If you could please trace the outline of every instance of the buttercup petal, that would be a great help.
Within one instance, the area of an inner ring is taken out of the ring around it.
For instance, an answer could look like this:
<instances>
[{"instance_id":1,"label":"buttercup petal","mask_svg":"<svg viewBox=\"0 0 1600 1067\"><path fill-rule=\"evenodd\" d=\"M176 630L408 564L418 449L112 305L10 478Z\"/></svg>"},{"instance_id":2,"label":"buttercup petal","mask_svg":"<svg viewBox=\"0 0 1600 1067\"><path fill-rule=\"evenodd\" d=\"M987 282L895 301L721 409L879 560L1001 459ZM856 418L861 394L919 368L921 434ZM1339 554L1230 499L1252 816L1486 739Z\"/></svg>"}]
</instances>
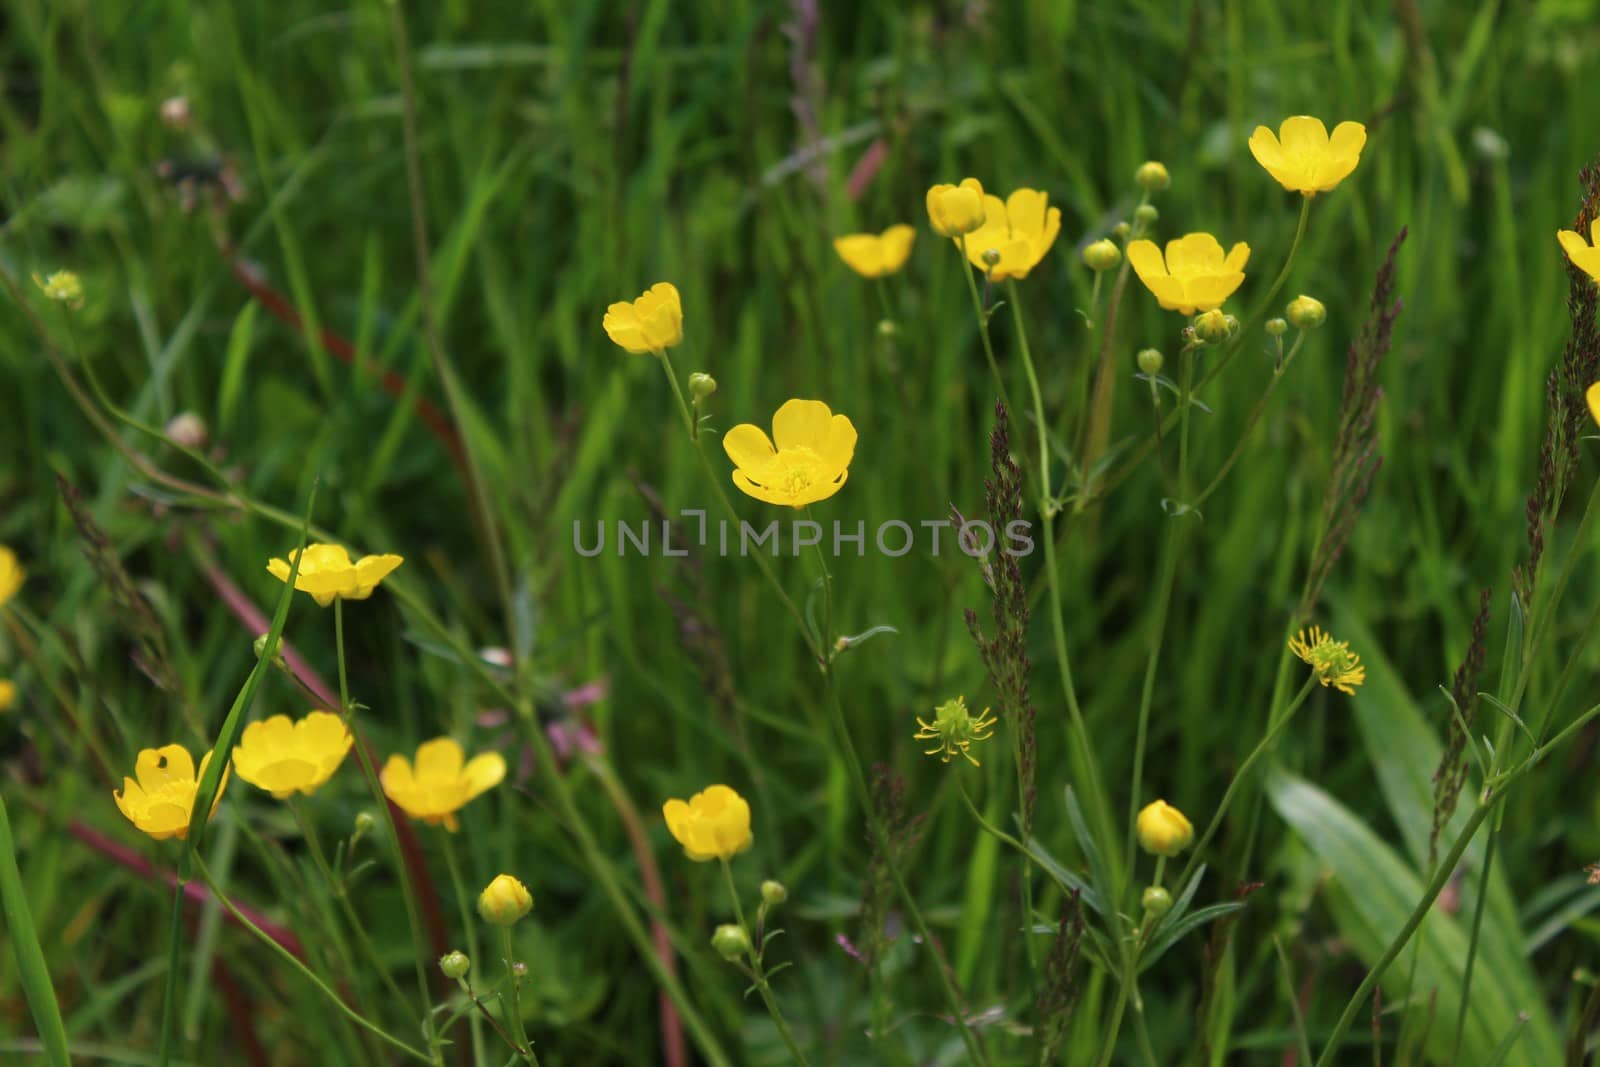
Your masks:
<instances>
[{"instance_id":1,"label":"buttercup petal","mask_svg":"<svg viewBox=\"0 0 1600 1067\"><path fill-rule=\"evenodd\" d=\"M832 412L826 404L820 401L795 398L785 402L773 416L773 439L779 451L804 448L820 452L826 444Z\"/></svg>"},{"instance_id":2,"label":"buttercup petal","mask_svg":"<svg viewBox=\"0 0 1600 1067\"><path fill-rule=\"evenodd\" d=\"M507 769L504 757L499 752L490 752L477 755L467 762L462 769L461 776L466 788L466 799L470 800L497 785L504 779Z\"/></svg>"},{"instance_id":3,"label":"buttercup petal","mask_svg":"<svg viewBox=\"0 0 1600 1067\"><path fill-rule=\"evenodd\" d=\"M1600 382L1596 382L1588 387L1585 394L1587 405L1591 415L1597 424L1600 424Z\"/></svg>"},{"instance_id":4,"label":"buttercup petal","mask_svg":"<svg viewBox=\"0 0 1600 1067\"><path fill-rule=\"evenodd\" d=\"M1237 242L1228 252L1222 264L1222 270L1231 273L1242 272L1248 261L1251 249L1246 242Z\"/></svg>"},{"instance_id":5,"label":"buttercup petal","mask_svg":"<svg viewBox=\"0 0 1600 1067\"><path fill-rule=\"evenodd\" d=\"M1335 158L1351 157L1352 161L1351 170L1354 166L1354 159L1359 156L1366 142L1367 134L1365 126L1361 123L1347 120L1339 123L1333 131L1329 139L1329 150Z\"/></svg>"},{"instance_id":6,"label":"buttercup petal","mask_svg":"<svg viewBox=\"0 0 1600 1067\"><path fill-rule=\"evenodd\" d=\"M774 447L764 430L754 424L744 423L732 427L723 435L722 442L725 452L737 467L753 471L759 470L776 455Z\"/></svg>"},{"instance_id":7,"label":"buttercup petal","mask_svg":"<svg viewBox=\"0 0 1600 1067\"><path fill-rule=\"evenodd\" d=\"M907 224L898 224L885 229L880 238L883 273L894 273L901 269L907 260L914 244L917 230Z\"/></svg>"},{"instance_id":8,"label":"buttercup petal","mask_svg":"<svg viewBox=\"0 0 1600 1067\"><path fill-rule=\"evenodd\" d=\"M1258 125L1249 139L1248 146L1256 161L1276 177L1275 168L1281 165L1284 155L1282 145L1271 129L1263 125Z\"/></svg>"},{"instance_id":9,"label":"buttercup petal","mask_svg":"<svg viewBox=\"0 0 1600 1067\"><path fill-rule=\"evenodd\" d=\"M1139 239L1129 243L1126 249L1126 254L1128 261L1141 281L1153 288L1151 280L1168 275L1168 270L1160 249L1154 242L1147 239Z\"/></svg>"},{"instance_id":10,"label":"buttercup petal","mask_svg":"<svg viewBox=\"0 0 1600 1067\"><path fill-rule=\"evenodd\" d=\"M1045 232L1047 220L1048 198L1045 192L1027 188L1020 188L1011 193L1005 204L1005 211L1010 233L1014 236L1019 235L1040 239Z\"/></svg>"},{"instance_id":11,"label":"buttercup petal","mask_svg":"<svg viewBox=\"0 0 1600 1067\"><path fill-rule=\"evenodd\" d=\"M1222 247L1216 238L1208 232L1196 232L1168 242L1166 249L1166 264L1169 273L1179 277L1209 272L1219 268L1225 259Z\"/></svg>"},{"instance_id":12,"label":"buttercup petal","mask_svg":"<svg viewBox=\"0 0 1600 1067\"><path fill-rule=\"evenodd\" d=\"M1558 242L1569 257L1576 263L1580 255L1589 249L1590 245L1576 232L1571 230L1560 230L1557 234Z\"/></svg>"},{"instance_id":13,"label":"buttercup petal","mask_svg":"<svg viewBox=\"0 0 1600 1067\"><path fill-rule=\"evenodd\" d=\"M459 776L465 760L463 749L453 738L445 736L430 740L419 745L415 755L414 773L418 782L430 782L447 781Z\"/></svg>"},{"instance_id":14,"label":"buttercup petal","mask_svg":"<svg viewBox=\"0 0 1600 1067\"><path fill-rule=\"evenodd\" d=\"M847 468L852 459L857 439L857 431L848 417L841 414L831 417L824 447L819 452L819 458L830 471L841 471Z\"/></svg>"},{"instance_id":15,"label":"buttercup petal","mask_svg":"<svg viewBox=\"0 0 1600 1067\"><path fill-rule=\"evenodd\" d=\"M777 490L755 481L742 469L735 468L731 474L732 480L739 489L747 495L763 502L780 506L796 506L791 494Z\"/></svg>"},{"instance_id":16,"label":"buttercup petal","mask_svg":"<svg viewBox=\"0 0 1600 1067\"><path fill-rule=\"evenodd\" d=\"M846 265L864 277L873 278L881 276L885 271L881 239L875 235L863 233L847 235L834 239L834 249Z\"/></svg>"},{"instance_id":17,"label":"buttercup petal","mask_svg":"<svg viewBox=\"0 0 1600 1067\"><path fill-rule=\"evenodd\" d=\"M1280 125L1279 140L1287 157L1302 153L1324 153L1329 146L1329 138L1326 128L1321 119L1311 116L1300 115L1287 118Z\"/></svg>"},{"instance_id":18,"label":"buttercup petal","mask_svg":"<svg viewBox=\"0 0 1600 1067\"><path fill-rule=\"evenodd\" d=\"M136 758L135 774L141 787L148 793L157 793L167 786L178 783L195 783L195 768L191 755L182 745L170 744L156 749L143 749Z\"/></svg>"},{"instance_id":19,"label":"buttercup petal","mask_svg":"<svg viewBox=\"0 0 1600 1067\"><path fill-rule=\"evenodd\" d=\"M408 792L415 787L415 776L410 762L404 755L394 754L389 757L379 774L380 782L386 794L393 798L396 792Z\"/></svg>"}]
</instances>

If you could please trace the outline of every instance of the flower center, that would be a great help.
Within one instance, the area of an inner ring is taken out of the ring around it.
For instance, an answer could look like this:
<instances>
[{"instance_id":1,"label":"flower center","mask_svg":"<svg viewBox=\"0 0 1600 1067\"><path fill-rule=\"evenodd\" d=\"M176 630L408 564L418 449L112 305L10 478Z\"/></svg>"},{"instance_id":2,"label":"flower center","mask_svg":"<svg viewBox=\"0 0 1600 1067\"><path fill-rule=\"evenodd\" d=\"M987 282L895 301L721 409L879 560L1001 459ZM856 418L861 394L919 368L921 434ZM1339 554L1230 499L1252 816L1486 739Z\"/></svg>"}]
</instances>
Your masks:
<instances>
[{"instance_id":1,"label":"flower center","mask_svg":"<svg viewBox=\"0 0 1600 1067\"><path fill-rule=\"evenodd\" d=\"M779 451L767 473L766 482L772 489L789 494L799 495L810 489L819 479L821 464L820 457L809 447L792 447Z\"/></svg>"}]
</instances>

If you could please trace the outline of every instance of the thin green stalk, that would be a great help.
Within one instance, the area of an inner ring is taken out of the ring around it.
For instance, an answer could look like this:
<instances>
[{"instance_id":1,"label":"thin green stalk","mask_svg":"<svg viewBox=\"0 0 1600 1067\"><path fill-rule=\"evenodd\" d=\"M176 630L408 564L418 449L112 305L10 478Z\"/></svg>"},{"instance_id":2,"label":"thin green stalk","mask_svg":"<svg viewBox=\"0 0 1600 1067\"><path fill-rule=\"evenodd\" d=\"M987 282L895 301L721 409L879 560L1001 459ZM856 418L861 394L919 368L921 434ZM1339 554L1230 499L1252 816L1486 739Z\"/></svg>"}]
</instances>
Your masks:
<instances>
[{"instance_id":1,"label":"thin green stalk","mask_svg":"<svg viewBox=\"0 0 1600 1067\"><path fill-rule=\"evenodd\" d=\"M1186 886L1199 859L1219 828L1237 791L1257 761L1272 748L1317 683L1314 673L1306 681L1286 711L1250 752L1230 781L1205 830L1196 841L1189 859L1175 884L1181 887Z\"/></svg>"},{"instance_id":2,"label":"thin green stalk","mask_svg":"<svg viewBox=\"0 0 1600 1067\"><path fill-rule=\"evenodd\" d=\"M1009 280L1008 291L1020 352L1031 393L1039 437L1039 504L1044 533L1049 601L1054 651L1068 712L1075 777L1085 785L1090 801L1092 830L1111 866L1113 880L1120 876L1124 858L1116 849L1117 836L1111 821L1109 801L1102 782L1075 687L1068 653L1055 546L1054 520L1056 505L1050 491L1048 433L1044 419L1042 394L1032 358L1015 280Z\"/></svg>"},{"instance_id":3,"label":"thin green stalk","mask_svg":"<svg viewBox=\"0 0 1600 1067\"><path fill-rule=\"evenodd\" d=\"M1170 520L1162 561L1150 644L1137 719L1127 831L1124 846L1124 855L1133 857L1135 846L1135 828L1143 794L1143 772L1154 683L1164 641L1165 625L1175 584L1176 566L1183 528L1176 519ZM1130 863L1127 884L1132 885L1132 867Z\"/></svg>"},{"instance_id":4,"label":"thin green stalk","mask_svg":"<svg viewBox=\"0 0 1600 1067\"><path fill-rule=\"evenodd\" d=\"M706 476L724 512L737 529L741 521L723 487L722 482L703 450L693 414L682 391L669 356L665 350L659 350L656 354L669 382L694 445L694 449ZM813 638L804 617L775 574L767 557L758 552L752 556L761 572L778 596L781 602L798 625L809 649L820 662L824 657L824 651Z\"/></svg>"},{"instance_id":5,"label":"thin green stalk","mask_svg":"<svg viewBox=\"0 0 1600 1067\"><path fill-rule=\"evenodd\" d=\"M1480 873L1478 895L1476 900L1463 973L1462 988L1455 1026L1450 1063L1460 1062L1460 1052L1470 1001L1470 993L1489 891L1489 882L1500 834L1498 821L1490 826L1482 869Z\"/></svg>"},{"instance_id":6,"label":"thin green stalk","mask_svg":"<svg viewBox=\"0 0 1600 1067\"><path fill-rule=\"evenodd\" d=\"M794 1060L803 1067L807 1067L808 1061L796 1042L772 992L762 961L764 947L757 942L758 933L752 930L746 921L742 906L731 872L731 866L726 858L720 858L720 865L738 925L745 933L750 945L747 954L751 977L780 1035Z\"/></svg>"},{"instance_id":7,"label":"thin green stalk","mask_svg":"<svg viewBox=\"0 0 1600 1067\"><path fill-rule=\"evenodd\" d=\"M334 990L275 939L259 928L237 908L213 877L202 859L196 854L193 863L202 880L238 923L254 935L287 965L306 979L318 990L343 1014L353 1022L408 1056L423 1063L436 1063L435 1059L394 1036L353 1010Z\"/></svg>"},{"instance_id":8,"label":"thin green stalk","mask_svg":"<svg viewBox=\"0 0 1600 1067\"><path fill-rule=\"evenodd\" d=\"M1264 412L1277 386L1301 347L1306 336L1305 331L1300 331L1290 349L1274 372L1261 396L1253 407L1247 418L1246 424L1229 456L1208 485L1192 502L1191 506L1197 509L1219 486L1240 457L1254 429Z\"/></svg>"},{"instance_id":9,"label":"thin green stalk","mask_svg":"<svg viewBox=\"0 0 1600 1067\"><path fill-rule=\"evenodd\" d=\"M506 1013L518 1055L528 1063L538 1067L538 1059L526 1034L520 1007L519 977L515 971L515 949L511 925L500 926L502 948L509 989L509 1004L505 1005Z\"/></svg>"},{"instance_id":10,"label":"thin green stalk","mask_svg":"<svg viewBox=\"0 0 1600 1067\"><path fill-rule=\"evenodd\" d=\"M446 864L453 891L457 899L459 913L466 941L466 952L470 960L477 960L479 948L476 935L476 926L473 916L472 897L468 892L462 876L453 834L446 831L444 837ZM484 1053L481 1023L478 1013L469 1013L469 1028L473 1045L474 1063L477 1067L484 1067Z\"/></svg>"},{"instance_id":11,"label":"thin green stalk","mask_svg":"<svg viewBox=\"0 0 1600 1067\"><path fill-rule=\"evenodd\" d=\"M1298 1062L1302 1064L1311 1064L1312 1058L1309 1041L1290 962L1280 939L1274 934L1273 943L1281 968L1285 989L1290 1006L1295 1029L1299 1057ZM1453 1056L1451 1062L1458 1062Z\"/></svg>"},{"instance_id":12,"label":"thin green stalk","mask_svg":"<svg viewBox=\"0 0 1600 1067\"><path fill-rule=\"evenodd\" d=\"M414 964L420 1004L425 1015L431 1002L427 976L426 951L421 939L422 924L411 877L399 848L399 835L393 811L388 802L363 739L357 735L353 746L369 790L385 817L389 830L389 841L393 848L396 873L402 889L414 951ZM341 715L347 725L352 723L355 709L349 695L343 616L343 597L335 597L334 606L336 649ZM434 1062L442 1064L442 1058L436 1048L432 1048Z\"/></svg>"},{"instance_id":13,"label":"thin green stalk","mask_svg":"<svg viewBox=\"0 0 1600 1067\"><path fill-rule=\"evenodd\" d=\"M186 880L180 875L174 886L173 903L169 921L167 961L160 1035L158 1050L158 1063L163 1067L170 1063L175 1034L176 1005L178 996L178 976L181 960L182 930L182 908Z\"/></svg>"},{"instance_id":14,"label":"thin green stalk","mask_svg":"<svg viewBox=\"0 0 1600 1067\"><path fill-rule=\"evenodd\" d=\"M67 1067L70 1063L65 1029L17 863L15 845L4 800L0 796L0 910L11 942L24 992L48 1063L52 1067ZM176 1003L175 986L177 969L169 955L168 987L164 1013L170 1016ZM180 884L175 908L181 910L182 888ZM171 929L176 932L181 925L175 921ZM170 1032L170 1025L164 1025L163 1032Z\"/></svg>"},{"instance_id":15,"label":"thin green stalk","mask_svg":"<svg viewBox=\"0 0 1600 1067\"><path fill-rule=\"evenodd\" d=\"M961 271L966 281L975 314L986 359L1000 399L1008 410L1014 410L1010 401L996 360L990 335L988 317L979 294L967 254L966 235L955 238L961 261ZM1042 423L1039 431L1044 432Z\"/></svg>"}]
</instances>

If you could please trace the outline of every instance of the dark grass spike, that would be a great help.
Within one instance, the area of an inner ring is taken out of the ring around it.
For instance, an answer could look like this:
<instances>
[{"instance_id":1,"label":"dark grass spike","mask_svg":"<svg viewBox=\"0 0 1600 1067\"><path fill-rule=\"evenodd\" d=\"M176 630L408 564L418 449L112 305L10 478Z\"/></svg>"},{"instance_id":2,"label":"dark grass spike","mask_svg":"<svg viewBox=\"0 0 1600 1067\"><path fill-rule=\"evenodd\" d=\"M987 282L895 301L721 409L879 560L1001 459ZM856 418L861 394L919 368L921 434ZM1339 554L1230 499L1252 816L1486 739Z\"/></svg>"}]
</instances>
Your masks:
<instances>
[{"instance_id":1,"label":"dark grass spike","mask_svg":"<svg viewBox=\"0 0 1600 1067\"><path fill-rule=\"evenodd\" d=\"M1056 935L1044 964L1043 976L1035 1007L1039 1039L1040 1062L1053 1062L1061 1044L1067 1035L1081 988L1074 975L1085 926L1080 901L1080 891L1074 890L1063 903L1058 918Z\"/></svg>"}]
</instances>

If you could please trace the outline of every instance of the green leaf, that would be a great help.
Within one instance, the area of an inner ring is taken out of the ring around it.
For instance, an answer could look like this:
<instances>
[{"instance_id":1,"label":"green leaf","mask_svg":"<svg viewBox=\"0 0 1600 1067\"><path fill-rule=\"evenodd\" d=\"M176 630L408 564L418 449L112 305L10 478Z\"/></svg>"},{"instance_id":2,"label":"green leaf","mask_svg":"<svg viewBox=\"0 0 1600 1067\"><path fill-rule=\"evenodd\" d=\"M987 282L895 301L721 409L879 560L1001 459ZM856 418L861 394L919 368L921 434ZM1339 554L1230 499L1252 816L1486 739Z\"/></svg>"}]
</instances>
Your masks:
<instances>
[{"instance_id":1,"label":"green leaf","mask_svg":"<svg viewBox=\"0 0 1600 1067\"><path fill-rule=\"evenodd\" d=\"M1270 775L1266 787L1271 804L1331 874L1325 895L1340 930L1358 957L1370 967L1381 956L1424 893L1423 881L1407 861L1338 801L1306 781L1280 771ZM1505 953L1504 938L1490 938L1488 922L1479 946L1479 980L1473 983L1459 1067L1486 1067L1492 1052L1524 1013L1530 1018L1520 1041L1497 1062L1524 1067L1543 1067L1560 1062L1561 1049L1538 988L1522 955ZM1461 926L1448 914L1435 909L1381 982L1386 997L1394 1002L1410 995L1437 996L1437 1019L1454 1019L1459 1009L1468 942ZM1428 1047L1433 1057L1448 1058L1453 1028L1440 1026L1430 1029ZM1412 952L1417 950L1415 991L1406 989Z\"/></svg>"}]
</instances>

